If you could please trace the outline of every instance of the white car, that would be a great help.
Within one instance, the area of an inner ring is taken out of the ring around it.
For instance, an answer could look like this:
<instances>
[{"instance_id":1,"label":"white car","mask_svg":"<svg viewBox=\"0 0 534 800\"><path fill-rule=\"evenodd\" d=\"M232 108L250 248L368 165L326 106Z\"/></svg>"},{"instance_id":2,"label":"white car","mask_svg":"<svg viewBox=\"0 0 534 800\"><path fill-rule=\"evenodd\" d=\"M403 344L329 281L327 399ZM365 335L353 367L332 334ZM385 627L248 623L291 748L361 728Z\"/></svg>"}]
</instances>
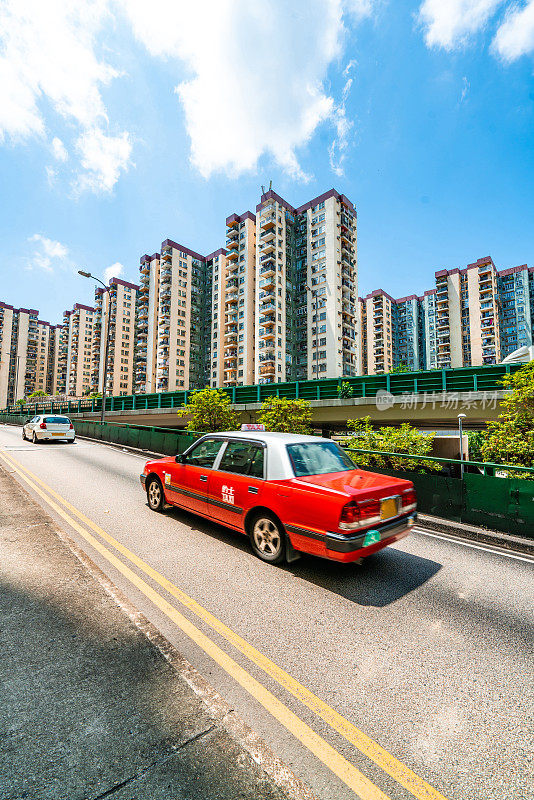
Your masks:
<instances>
[{"instance_id":1,"label":"white car","mask_svg":"<svg viewBox=\"0 0 534 800\"><path fill-rule=\"evenodd\" d=\"M75 430L71 420L65 416L46 414L35 416L24 423L22 430L22 436L23 440L30 439L36 444L46 440L51 440L66 441L72 444L75 440Z\"/></svg>"}]
</instances>

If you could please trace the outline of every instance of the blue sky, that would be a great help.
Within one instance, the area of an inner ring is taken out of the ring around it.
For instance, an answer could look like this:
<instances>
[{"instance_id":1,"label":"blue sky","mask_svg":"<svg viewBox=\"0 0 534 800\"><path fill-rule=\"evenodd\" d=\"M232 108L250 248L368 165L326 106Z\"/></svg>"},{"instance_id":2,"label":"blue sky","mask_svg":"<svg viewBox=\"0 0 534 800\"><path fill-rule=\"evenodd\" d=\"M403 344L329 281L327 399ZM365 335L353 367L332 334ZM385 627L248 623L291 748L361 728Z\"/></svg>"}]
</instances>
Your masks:
<instances>
[{"instance_id":1,"label":"blue sky","mask_svg":"<svg viewBox=\"0 0 534 800\"><path fill-rule=\"evenodd\" d=\"M75 273L80 268L137 281L139 256L156 251L167 236L206 254L224 244L226 215L254 208L263 185L272 180L274 189L296 206L334 186L354 201L358 210L359 294L381 287L395 297L432 288L434 270L463 265L490 254L499 268L534 262L534 0L517 4L501 0L423 0L403 3L381 0L273 0L252 4L237 0L189 3L166 0L80 0L74 5L55 0L0 0L0 249L1 299L14 305L39 308L42 318L56 323L74 302L92 303L93 286Z\"/></svg>"}]
</instances>

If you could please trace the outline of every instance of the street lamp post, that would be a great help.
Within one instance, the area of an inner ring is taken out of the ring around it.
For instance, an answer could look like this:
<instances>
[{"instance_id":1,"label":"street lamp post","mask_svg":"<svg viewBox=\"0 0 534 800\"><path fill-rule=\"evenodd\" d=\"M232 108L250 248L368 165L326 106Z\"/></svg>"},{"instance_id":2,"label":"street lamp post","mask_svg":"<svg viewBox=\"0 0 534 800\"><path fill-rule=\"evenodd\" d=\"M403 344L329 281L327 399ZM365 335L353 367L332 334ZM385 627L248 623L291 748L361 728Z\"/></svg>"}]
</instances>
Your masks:
<instances>
[{"instance_id":1,"label":"street lamp post","mask_svg":"<svg viewBox=\"0 0 534 800\"><path fill-rule=\"evenodd\" d=\"M103 374L102 393L101 416L101 422L104 423L105 419L105 413L107 382L108 358L111 318L111 309L110 288L102 281L97 277L88 272L79 269L77 273L86 278L90 278L101 284L108 296L106 320L106 333L104 351L104 359Z\"/></svg>"},{"instance_id":2,"label":"street lamp post","mask_svg":"<svg viewBox=\"0 0 534 800\"><path fill-rule=\"evenodd\" d=\"M316 378L319 379L319 331L318 304L318 297L317 290L310 287L306 284L306 290L310 292L314 300L315 310L315 351L316 373Z\"/></svg>"},{"instance_id":3,"label":"street lamp post","mask_svg":"<svg viewBox=\"0 0 534 800\"><path fill-rule=\"evenodd\" d=\"M464 475L464 463L463 440L463 434L462 421L466 418L466 414L462 413L458 415L459 435L460 457L461 464L460 467L461 478L463 479Z\"/></svg>"}]
</instances>

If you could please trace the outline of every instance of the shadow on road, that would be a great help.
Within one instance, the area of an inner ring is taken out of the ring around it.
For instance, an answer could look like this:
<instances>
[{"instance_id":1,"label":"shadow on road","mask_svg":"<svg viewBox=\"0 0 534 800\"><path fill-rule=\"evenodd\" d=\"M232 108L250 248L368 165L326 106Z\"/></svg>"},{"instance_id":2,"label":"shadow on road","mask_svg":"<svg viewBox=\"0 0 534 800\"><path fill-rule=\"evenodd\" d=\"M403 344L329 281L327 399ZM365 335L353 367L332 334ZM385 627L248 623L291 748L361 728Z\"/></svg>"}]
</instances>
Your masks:
<instances>
[{"instance_id":1,"label":"shadow on road","mask_svg":"<svg viewBox=\"0 0 534 800\"><path fill-rule=\"evenodd\" d=\"M362 606L384 607L402 598L425 583L441 569L442 565L437 562L392 548L387 548L365 559L361 565L349 564L341 564L316 558L306 557L287 568L299 577Z\"/></svg>"},{"instance_id":2,"label":"shadow on road","mask_svg":"<svg viewBox=\"0 0 534 800\"><path fill-rule=\"evenodd\" d=\"M282 569L329 591L334 592L359 605L381 607L386 606L400 599L428 581L441 569L442 565L438 562L392 548L388 548L363 560L363 564L343 564L304 554L300 560L290 565L279 565L275 568ZM178 508L168 509L165 513L195 530L244 551L250 551L248 539L242 534Z\"/></svg>"}]
</instances>

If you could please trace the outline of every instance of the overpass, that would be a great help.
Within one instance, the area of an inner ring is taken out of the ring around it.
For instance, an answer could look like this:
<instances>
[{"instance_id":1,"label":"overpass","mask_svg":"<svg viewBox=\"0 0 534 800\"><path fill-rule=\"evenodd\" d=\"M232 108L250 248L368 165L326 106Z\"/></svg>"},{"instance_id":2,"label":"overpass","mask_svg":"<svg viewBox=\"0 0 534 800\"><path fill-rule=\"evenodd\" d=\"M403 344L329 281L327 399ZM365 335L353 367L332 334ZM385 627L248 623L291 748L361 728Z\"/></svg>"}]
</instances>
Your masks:
<instances>
[{"instance_id":1,"label":"overpass","mask_svg":"<svg viewBox=\"0 0 534 800\"><path fill-rule=\"evenodd\" d=\"M325 431L345 428L347 420L369 415L375 424L396 425L406 421L422 428L434 429L457 428L457 414L466 413L465 427L477 428L498 416L500 403L506 393L500 382L504 376L521 368L522 364L503 364L488 366L362 376L314 381L303 381L224 388L243 422L254 421L263 401L271 396L306 399L311 403L313 424ZM186 404L191 391L171 392L111 397L106 399L106 417L108 421L178 428L184 428L188 417L178 417L176 412ZM58 401L28 404L23 411L28 415L56 412L89 420L100 418L101 399L81 399L65 402ZM342 383L350 385L351 397L340 397ZM5 412L21 413L19 406L10 406Z\"/></svg>"}]
</instances>

